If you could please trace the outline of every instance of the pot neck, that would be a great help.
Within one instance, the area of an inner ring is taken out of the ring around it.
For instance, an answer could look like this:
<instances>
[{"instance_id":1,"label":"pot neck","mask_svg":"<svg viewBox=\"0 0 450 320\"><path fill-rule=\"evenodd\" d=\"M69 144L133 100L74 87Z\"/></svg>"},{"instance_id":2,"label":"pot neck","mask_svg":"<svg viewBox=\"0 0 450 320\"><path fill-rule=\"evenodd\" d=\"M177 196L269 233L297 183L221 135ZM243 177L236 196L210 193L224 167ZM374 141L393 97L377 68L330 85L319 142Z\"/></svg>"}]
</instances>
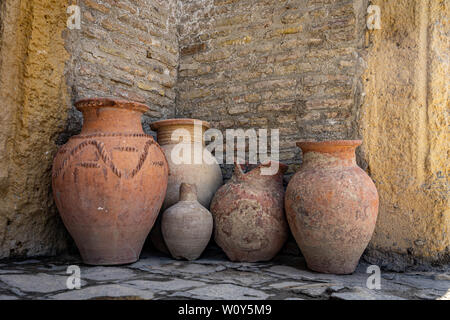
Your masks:
<instances>
[{"instance_id":1,"label":"pot neck","mask_svg":"<svg viewBox=\"0 0 450 320\"><path fill-rule=\"evenodd\" d=\"M141 118L147 107L141 104L130 102L105 99L91 99L87 100L83 100L76 103L77 108L83 113L83 126L80 134L111 133L117 133L115 132L125 133L142 134L144 133L141 122Z\"/></svg>"},{"instance_id":2,"label":"pot neck","mask_svg":"<svg viewBox=\"0 0 450 320\"><path fill-rule=\"evenodd\" d=\"M259 183L270 184L282 184L283 176L287 169L286 165L282 163L274 161L270 161L261 165L246 173L242 169L242 165L235 162L235 166L233 176L234 181L239 182Z\"/></svg>"},{"instance_id":3,"label":"pot neck","mask_svg":"<svg viewBox=\"0 0 450 320\"><path fill-rule=\"evenodd\" d=\"M303 153L303 166L326 167L341 166L356 166L356 160L355 149L361 144L361 140L340 140L338 141L312 142L308 141L298 142L297 146L301 148Z\"/></svg>"},{"instance_id":4,"label":"pot neck","mask_svg":"<svg viewBox=\"0 0 450 320\"><path fill-rule=\"evenodd\" d=\"M203 121L192 119L170 119L168 120L164 120L153 123L151 127L157 132L157 140L160 145L177 144L181 142L188 143L195 143L200 144L203 146L205 145L204 140L204 135L205 131L209 128L209 124Z\"/></svg>"},{"instance_id":5,"label":"pot neck","mask_svg":"<svg viewBox=\"0 0 450 320\"><path fill-rule=\"evenodd\" d=\"M180 188L179 197L179 201L197 201L197 190L195 184L193 184L181 183Z\"/></svg>"}]
</instances>

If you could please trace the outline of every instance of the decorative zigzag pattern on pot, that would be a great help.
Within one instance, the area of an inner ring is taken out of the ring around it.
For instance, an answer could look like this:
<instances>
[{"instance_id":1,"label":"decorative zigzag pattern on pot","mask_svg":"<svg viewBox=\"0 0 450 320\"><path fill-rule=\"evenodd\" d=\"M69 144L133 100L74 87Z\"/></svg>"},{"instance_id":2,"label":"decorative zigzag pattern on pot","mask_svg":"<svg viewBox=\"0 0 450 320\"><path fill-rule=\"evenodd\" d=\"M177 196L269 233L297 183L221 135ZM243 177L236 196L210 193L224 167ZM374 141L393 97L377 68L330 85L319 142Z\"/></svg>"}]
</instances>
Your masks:
<instances>
[{"instance_id":1,"label":"decorative zigzag pattern on pot","mask_svg":"<svg viewBox=\"0 0 450 320\"><path fill-rule=\"evenodd\" d=\"M71 150L69 154L63 161L61 166L54 170L53 174L53 178L57 178L67 167L71 159L78 153L85 148L89 146L94 146L99 153L100 157L103 161L107 167L109 167L116 176L120 178L130 179L134 178L141 169L148 155L150 146L156 143L151 139L145 143L144 150L140 156L137 166L131 171L131 174L127 175L114 164L112 160L110 155L106 149L104 143L96 140L88 140L83 142L79 144ZM60 150L64 153L65 151Z\"/></svg>"}]
</instances>

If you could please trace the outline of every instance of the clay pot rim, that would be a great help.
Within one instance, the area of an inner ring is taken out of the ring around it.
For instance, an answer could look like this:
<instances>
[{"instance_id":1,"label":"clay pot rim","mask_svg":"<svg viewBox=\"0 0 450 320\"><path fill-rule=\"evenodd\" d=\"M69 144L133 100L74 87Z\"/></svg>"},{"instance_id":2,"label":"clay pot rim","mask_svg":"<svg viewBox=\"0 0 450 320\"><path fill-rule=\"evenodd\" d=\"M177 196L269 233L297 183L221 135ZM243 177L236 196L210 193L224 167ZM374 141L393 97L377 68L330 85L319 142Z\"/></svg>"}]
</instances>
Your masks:
<instances>
[{"instance_id":1,"label":"clay pot rim","mask_svg":"<svg viewBox=\"0 0 450 320\"><path fill-rule=\"evenodd\" d=\"M237 163L236 160L234 164L235 168L235 174L236 172L238 176L244 177L249 176L253 173L252 172L264 167L270 167L272 163L278 163L278 168L279 168L278 172L280 172L283 174L287 171L288 167L289 166L279 161L272 160L268 160L268 161L261 163L249 171L245 172L241 169L247 164L243 163Z\"/></svg>"},{"instance_id":2,"label":"clay pot rim","mask_svg":"<svg viewBox=\"0 0 450 320\"><path fill-rule=\"evenodd\" d=\"M316 150L327 149L335 147L346 147L355 148L361 145L362 144L362 140L358 139L360 140L331 140L323 141L305 140L301 140L296 142L297 147L308 150Z\"/></svg>"},{"instance_id":3,"label":"clay pot rim","mask_svg":"<svg viewBox=\"0 0 450 320\"><path fill-rule=\"evenodd\" d=\"M278 166L282 172L284 172L288 169L288 165L285 164L279 161L271 160L269 160L265 162L259 164L256 168L263 167L270 167L272 163L278 163Z\"/></svg>"},{"instance_id":4,"label":"clay pot rim","mask_svg":"<svg viewBox=\"0 0 450 320\"><path fill-rule=\"evenodd\" d=\"M160 121L153 122L150 126L153 131L156 131L162 127L166 126L181 125L194 125L194 121L199 122L204 128L208 129L211 127L209 123L209 122L197 119L189 118L173 118L175 119L158 120Z\"/></svg>"},{"instance_id":5,"label":"clay pot rim","mask_svg":"<svg viewBox=\"0 0 450 320\"><path fill-rule=\"evenodd\" d=\"M85 98L75 102L75 106L78 110L82 112L84 110L91 108L110 107L129 110L144 113L150 110L148 106L142 103L120 99L108 98Z\"/></svg>"}]
</instances>

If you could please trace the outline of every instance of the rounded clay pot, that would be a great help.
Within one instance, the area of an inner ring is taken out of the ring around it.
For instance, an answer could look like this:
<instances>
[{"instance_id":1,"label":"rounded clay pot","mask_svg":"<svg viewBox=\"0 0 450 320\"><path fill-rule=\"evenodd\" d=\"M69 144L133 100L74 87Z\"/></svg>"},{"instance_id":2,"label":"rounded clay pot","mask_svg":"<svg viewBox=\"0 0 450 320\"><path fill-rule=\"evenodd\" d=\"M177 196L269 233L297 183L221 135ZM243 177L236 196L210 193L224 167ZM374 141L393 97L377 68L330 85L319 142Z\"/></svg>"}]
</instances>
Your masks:
<instances>
[{"instance_id":1,"label":"rounded clay pot","mask_svg":"<svg viewBox=\"0 0 450 320\"><path fill-rule=\"evenodd\" d=\"M378 195L375 185L366 173L357 166L355 158L355 148L361 144L361 140L343 140L322 142L302 141L296 144L303 150L303 164L297 173L292 177L287 188L285 199L286 213L290 228L310 269L323 273L348 274L354 271L363 252L371 238L375 227L378 210Z\"/></svg>"},{"instance_id":2,"label":"rounded clay pot","mask_svg":"<svg viewBox=\"0 0 450 320\"><path fill-rule=\"evenodd\" d=\"M179 202L165 210L162 215L161 224L162 235L167 246L172 256L176 259L196 260L200 256L208 244L211 237L213 226L213 219L210 212L197 201L197 193L195 185L182 183L180 187Z\"/></svg>"},{"instance_id":3,"label":"rounded clay pot","mask_svg":"<svg viewBox=\"0 0 450 320\"><path fill-rule=\"evenodd\" d=\"M157 137L158 141L165 153L169 166L169 174L167 191L163 205L162 211L178 202L179 198L179 192L181 183L195 184L197 190L198 202L203 206L208 209L212 198L217 189L223 184L222 173L220 167L215 158L205 147L204 138L204 132L210 127L208 123L204 121L192 119L170 119L155 122L151 124L151 129L157 132ZM160 225L160 219L159 217L150 235L153 245L162 252L169 253L162 237ZM187 159L179 159L179 155L188 155Z\"/></svg>"},{"instance_id":4,"label":"rounded clay pot","mask_svg":"<svg viewBox=\"0 0 450 320\"><path fill-rule=\"evenodd\" d=\"M281 249L288 237L288 228L283 207L284 200L283 175L286 170L286 165L276 162L269 162L254 169L247 173L243 173L240 165L235 164L235 170L231 179L217 191L212 201L210 210L214 219L215 241L225 252L230 260L250 262L265 261L272 259ZM279 166L275 174L267 175L262 173L262 169L270 167L272 163Z\"/></svg>"},{"instance_id":5,"label":"rounded clay pot","mask_svg":"<svg viewBox=\"0 0 450 320\"><path fill-rule=\"evenodd\" d=\"M139 257L145 239L154 223L165 196L168 176L168 165L163 152L153 138L143 132L141 124L141 115L149 109L146 105L132 102L108 99L87 99L76 102L76 107L83 113L84 123L80 134L71 138L65 145L60 148L54 159L52 181L54 198L64 224L75 241L84 262L88 264L101 265L123 264L135 262Z\"/></svg>"}]
</instances>

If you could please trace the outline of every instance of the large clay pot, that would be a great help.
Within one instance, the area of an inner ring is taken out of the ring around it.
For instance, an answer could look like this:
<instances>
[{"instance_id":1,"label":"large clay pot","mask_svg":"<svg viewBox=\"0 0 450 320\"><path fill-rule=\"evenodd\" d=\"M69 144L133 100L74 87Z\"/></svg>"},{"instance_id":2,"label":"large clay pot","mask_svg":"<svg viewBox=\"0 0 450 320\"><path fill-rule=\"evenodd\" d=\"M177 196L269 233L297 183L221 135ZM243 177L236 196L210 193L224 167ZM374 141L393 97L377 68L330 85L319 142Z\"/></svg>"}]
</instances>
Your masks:
<instances>
[{"instance_id":1,"label":"large clay pot","mask_svg":"<svg viewBox=\"0 0 450 320\"><path fill-rule=\"evenodd\" d=\"M285 217L283 205L284 201L283 174L287 168L284 164L278 163L278 171L272 175L262 175L262 168L270 166L271 161L254 169L247 173L243 173L241 166L236 164L234 173L231 179L217 191L212 201L210 210L213 215L215 231L215 241L225 252L230 260L250 262L265 261L272 259L280 250L288 237L288 227Z\"/></svg>"},{"instance_id":2,"label":"large clay pot","mask_svg":"<svg viewBox=\"0 0 450 320\"><path fill-rule=\"evenodd\" d=\"M355 148L361 144L361 140L344 140L319 142L303 141L296 144L303 150L303 165L290 181L286 191L285 202L287 218L292 232L309 268L322 273L348 274L354 271L363 252L372 236L376 222L378 210L378 195L375 185L366 173L357 166L355 159Z\"/></svg>"},{"instance_id":3,"label":"large clay pot","mask_svg":"<svg viewBox=\"0 0 450 320\"><path fill-rule=\"evenodd\" d=\"M157 132L157 137L158 141L165 153L169 166L169 174L167 191L163 205L162 211L178 202L180 186L182 182L195 185L197 189L198 202L203 206L208 209L212 198L217 189L223 184L222 173L219 165L213 155L205 148L204 137L204 132L210 127L207 122L193 119L169 119L152 123L151 129ZM150 235L152 242L157 249L163 252L169 253L162 237L159 217ZM177 158L180 154L183 155L183 150L190 152L190 162L184 163Z\"/></svg>"},{"instance_id":4,"label":"large clay pot","mask_svg":"<svg viewBox=\"0 0 450 320\"><path fill-rule=\"evenodd\" d=\"M165 210L161 218L161 222L162 234L166 244L172 256L176 259L181 259L194 260L200 257L210 240L213 228L213 219L211 213L197 201L197 193L195 185L182 183L180 189L179 202Z\"/></svg>"},{"instance_id":5,"label":"large clay pot","mask_svg":"<svg viewBox=\"0 0 450 320\"><path fill-rule=\"evenodd\" d=\"M65 226L75 241L85 264L106 265L132 263L138 259L145 239L154 223L165 196L168 174L168 165L163 152L151 136L144 134L141 124L141 115L148 110L147 106L138 103L108 99L87 99L76 102L76 106L83 114L84 122L81 134L73 137L56 154L53 165L53 191L55 200Z\"/></svg>"}]
</instances>

